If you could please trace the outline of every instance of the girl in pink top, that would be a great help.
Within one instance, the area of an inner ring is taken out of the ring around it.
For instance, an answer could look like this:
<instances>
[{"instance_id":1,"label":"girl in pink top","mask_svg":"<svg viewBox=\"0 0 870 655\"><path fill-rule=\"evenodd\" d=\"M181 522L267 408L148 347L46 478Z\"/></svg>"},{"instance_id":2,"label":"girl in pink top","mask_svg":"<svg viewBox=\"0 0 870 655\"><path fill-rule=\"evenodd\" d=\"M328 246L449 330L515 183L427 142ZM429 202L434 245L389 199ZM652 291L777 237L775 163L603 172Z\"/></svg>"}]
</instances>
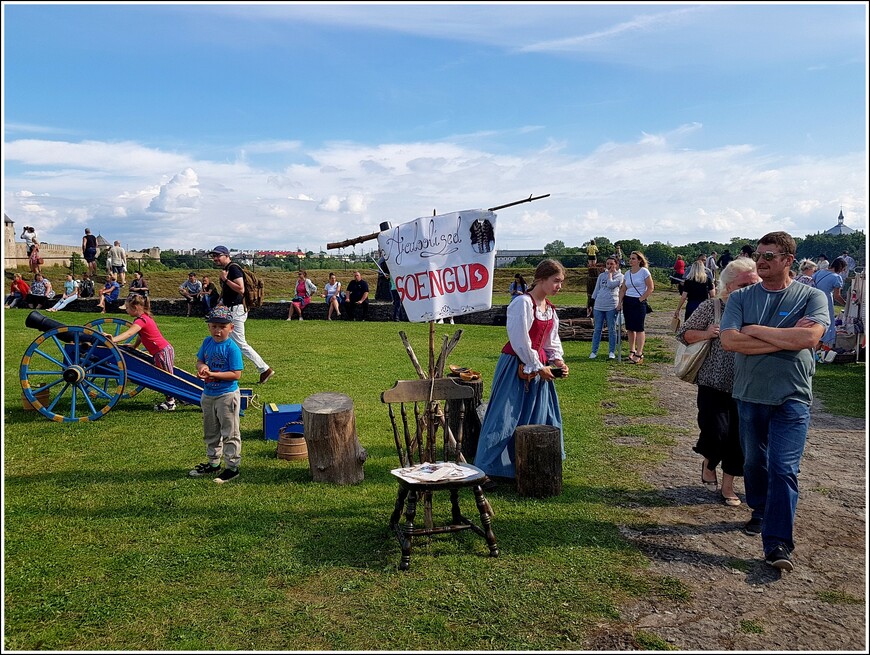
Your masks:
<instances>
[{"instance_id":1,"label":"girl in pink top","mask_svg":"<svg viewBox=\"0 0 870 655\"><path fill-rule=\"evenodd\" d=\"M171 374L174 370L174 350L171 344L164 338L150 312L150 302L148 298L138 294L130 294L125 303L125 309L130 316L134 317L132 326L123 332L115 336L104 334L107 338L115 343L122 343L128 339L135 336L135 340L130 346L136 349L141 343L153 358L155 366ZM170 395L166 395L165 400L154 407L155 411L174 411L176 407L176 399Z\"/></svg>"}]
</instances>

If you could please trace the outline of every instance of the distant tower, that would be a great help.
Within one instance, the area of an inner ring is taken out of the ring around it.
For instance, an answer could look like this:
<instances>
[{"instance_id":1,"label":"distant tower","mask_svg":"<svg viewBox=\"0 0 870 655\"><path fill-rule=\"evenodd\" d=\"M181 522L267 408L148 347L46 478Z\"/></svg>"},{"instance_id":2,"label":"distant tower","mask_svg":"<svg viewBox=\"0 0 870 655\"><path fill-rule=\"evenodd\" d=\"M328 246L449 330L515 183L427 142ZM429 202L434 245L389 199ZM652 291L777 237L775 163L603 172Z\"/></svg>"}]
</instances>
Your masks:
<instances>
[{"instance_id":1,"label":"distant tower","mask_svg":"<svg viewBox=\"0 0 870 655\"><path fill-rule=\"evenodd\" d=\"M853 233L856 231L849 227L844 224L844 217L843 213L842 206L838 218L838 224L835 226L825 231L824 234L834 235L849 234Z\"/></svg>"}]
</instances>

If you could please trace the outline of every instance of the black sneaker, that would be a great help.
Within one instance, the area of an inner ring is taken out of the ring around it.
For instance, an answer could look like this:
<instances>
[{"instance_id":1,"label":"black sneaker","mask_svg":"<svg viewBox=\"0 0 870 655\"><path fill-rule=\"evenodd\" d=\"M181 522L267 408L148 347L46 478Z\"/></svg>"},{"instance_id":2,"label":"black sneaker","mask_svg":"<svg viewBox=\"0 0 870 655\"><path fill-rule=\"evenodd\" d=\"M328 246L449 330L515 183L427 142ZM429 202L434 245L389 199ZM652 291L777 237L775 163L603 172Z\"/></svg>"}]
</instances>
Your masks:
<instances>
[{"instance_id":1,"label":"black sneaker","mask_svg":"<svg viewBox=\"0 0 870 655\"><path fill-rule=\"evenodd\" d=\"M765 562L771 566L782 571L790 572L794 570L794 566L791 560L790 553L788 549L785 545L781 544L777 546L765 556Z\"/></svg>"},{"instance_id":2,"label":"black sneaker","mask_svg":"<svg viewBox=\"0 0 870 655\"><path fill-rule=\"evenodd\" d=\"M189 477L198 477L215 475L221 471L221 468L219 464L214 466L207 462L198 465L188 473Z\"/></svg>"},{"instance_id":3,"label":"black sneaker","mask_svg":"<svg viewBox=\"0 0 870 655\"><path fill-rule=\"evenodd\" d=\"M750 536L756 536L761 534L763 520L760 518L753 517L744 525L743 529L744 533Z\"/></svg>"},{"instance_id":4,"label":"black sneaker","mask_svg":"<svg viewBox=\"0 0 870 655\"><path fill-rule=\"evenodd\" d=\"M222 484L226 482L230 481L238 477L240 473L238 468L234 469L229 468L225 468L214 480L215 483Z\"/></svg>"}]
</instances>

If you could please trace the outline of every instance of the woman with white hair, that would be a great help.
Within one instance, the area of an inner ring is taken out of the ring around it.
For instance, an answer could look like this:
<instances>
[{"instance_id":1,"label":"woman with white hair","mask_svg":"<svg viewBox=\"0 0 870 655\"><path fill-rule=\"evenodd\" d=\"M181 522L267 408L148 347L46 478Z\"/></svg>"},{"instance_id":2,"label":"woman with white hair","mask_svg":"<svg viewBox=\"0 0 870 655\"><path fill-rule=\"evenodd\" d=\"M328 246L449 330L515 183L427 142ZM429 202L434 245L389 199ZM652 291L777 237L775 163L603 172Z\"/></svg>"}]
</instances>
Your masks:
<instances>
[{"instance_id":1,"label":"woman with white hair","mask_svg":"<svg viewBox=\"0 0 870 655\"><path fill-rule=\"evenodd\" d=\"M805 259L800 262L798 270L801 274L794 281L811 286L815 286L813 276L817 268L817 264L810 259Z\"/></svg>"},{"instance_id":2,"label":"woman with white hair","mask_svg":"<svg viewBox=\"0 0 870 655\"><path fill-rule=\"evenodd\" d=\"M686 345L706 339L711 340L710 349L697 375L697 420L700 430L698 440L693 450L704 457L701 469L701 482L710 492L720 491L722 502L729 506L739 506L741 502L733 487L735 477L743 475L743 456L739 436L739 420L736 402L732 397L735 352L722 349L719 337L719 325L715 318L715 304L719 304L720 319L730 294L737 289L755 284L759 281L754 260L747 258L734 259L721 271L719 282L719 296L703 301L686 321L675 337ZM719 490L716 468L722 466L722 486Z\"/></svg>"}]
</instances>

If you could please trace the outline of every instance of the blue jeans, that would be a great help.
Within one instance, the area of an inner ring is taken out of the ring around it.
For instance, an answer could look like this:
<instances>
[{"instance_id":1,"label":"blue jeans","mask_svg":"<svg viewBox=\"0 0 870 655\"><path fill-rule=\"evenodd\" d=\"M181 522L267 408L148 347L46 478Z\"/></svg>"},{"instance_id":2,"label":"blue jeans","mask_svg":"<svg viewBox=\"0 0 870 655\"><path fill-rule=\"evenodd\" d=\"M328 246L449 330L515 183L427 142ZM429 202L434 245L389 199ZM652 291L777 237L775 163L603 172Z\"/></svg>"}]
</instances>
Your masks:
<instances>
[{"instance_id":1,"label":"blue jeans","mask_svg":"<svg viewBox=\"0 0 870 655\"><path fill-rule=\"evenodd\" d=\"M793 536L794 521L798 500L798 482L797 478L810 420L810 407L806 404L790 399L779 405L767 405L737 400L741 442L745 459L744 468L744 480L747 503L752 510L753 518L762 518L762 542L765 554L782 543L791 551L794 547Z\"/></svg>"},{"instance_id":2,"label":"blue jeans","mask_svg":"<svg viewBox=\"0 0 870 655\"><path fill-rule=\"evenodd\" d=\"M597 353L601 339L604 322L607 322L609 345L609 352L615 352L617 339L616 316L616 309L610 310L594 310L594 328L592 340L592 353Z\"/></svg>"}]
</instances>

